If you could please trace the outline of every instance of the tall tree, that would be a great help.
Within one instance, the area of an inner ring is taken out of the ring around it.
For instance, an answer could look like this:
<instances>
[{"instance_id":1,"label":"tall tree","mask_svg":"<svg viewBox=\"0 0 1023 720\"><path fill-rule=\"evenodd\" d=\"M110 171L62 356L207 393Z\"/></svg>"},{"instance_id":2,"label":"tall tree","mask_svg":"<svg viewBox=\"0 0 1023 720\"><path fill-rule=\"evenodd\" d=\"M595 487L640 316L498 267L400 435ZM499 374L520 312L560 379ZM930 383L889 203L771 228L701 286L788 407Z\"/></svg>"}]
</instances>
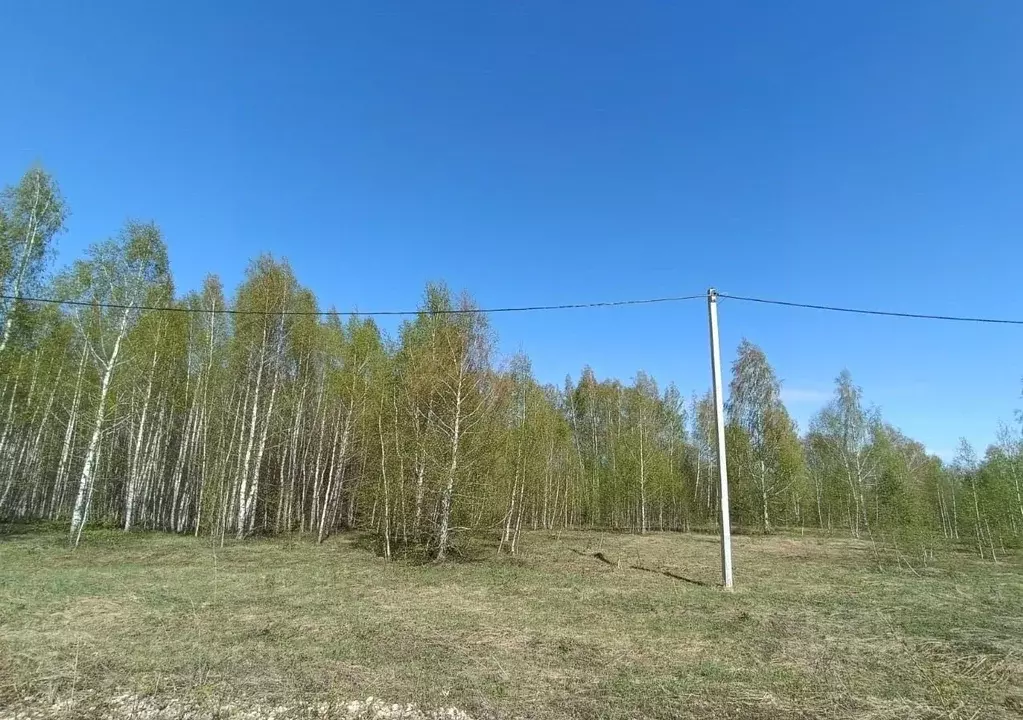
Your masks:
<instances>
[{"instance_id":1,"label":"tall tree","mask_svg":"<svg viewBox=\"0 0 1023 720\"><path fill-rule=\"evenodd\" d=\"M254 262L231 300L212 276L199 290L175 299L160 232L151 224L129 223L117 239L96 246L44 290L45 261L67 213L55 183L43 171L32 171L0 201L0 307L0 517L70 521L73 544L90 518L122 526L242 538L253 533L307 533L321 541L342 528L360 528L376 533L383 553L410 552L443 560L460 529L494 534L500 548L517 552L523 528L598 527L647 532L716 522L715 419L709 395L685 405L674 384L661 393L654 378L640 371L631 383L597 376L590 367L558 389L538 383L524 354L498 363L488 321L467 296L457 298L442 284L429 284L419 313L391 339L367 319L323 312L286 263L263 255ZM744 340L732 369L727 434L738 524L768 530L785 524L865 532L902 552L966 538L987 558L1023 541L1023 445L1019 431L1004 428L982 458L965 451L947 467L867 406L847 371L837 378L834 398L816 415L802 440L781 401L781 384L761 349ZM38 292L75 301L74 306L35 306L17 299Z\"/></svg>"},{"instance_id":2,"label":"tall tree","mask_svg":"<svg viewBox=\"0 0 1023 720\"><path fill-rule=\"evenodd\" d=\"M762 349L744 339L740 344L737 358L733 363L727 411L733 439L733 454L737 468L736 478L747 507L756 507L761 527L766 533L772 529L773 509L802 471L802 451L794 425L780 398L780 384Z\"/></svg>"},{"instance_id":3,"label":"tall tree","mask_svg":"<svg viewBox=\"0 0 1023 720\"><path fill-rule=\"evenodd\" d=\"M465 475L479 439L476 435L492 405L493 398L489 370L492 339L486 316L478 311L468 297L464 295L457 306L459 313L434 316L438 323L434 338L437 348L435 425L444 439L443 450L445 456L438 517L437 560L444 560L449 546L456 483Z\"/></svg>"},{"instance_id":4,"label":"tall tree","mask_svg":"<svg viewBox=\"0 0 1023 720\"><path fill-rule=\"evenodd\" d=\"M115 369L125 361L121 356L121 349L129 332L139 320L143 305L156 304L170 296L172 291L166 251L159 229L152 223L129 222L117 239L97 244L90 248L87 259L79 261L60 279L58 286L66 297L84 305L76 308L72 316L82 343L98 374L99 386L95 404L95 414L80 476L70 527L71 544L77 546L87 519L93 492L98 454L108 408L107 402Z\"/></svg>"},{"instance_id":5,"label":"tall tree","mask_svg":"<svg viewBox=\"0 0 1023 720\"><path fill-rule=\"evenodd\" d=\"M67 213L65 202L55 181L42 168L31 168L19 183L0 192L0 296L0 359L4 355L11 337L20 300L40 283L47 256L52 252L54 239L63 229Z\"/></svg>"},{"instance_id":6,"label":"tall tree","mask_svg":"<svg viewBox=\"0 0 1023 720\"><path fill-rule=\"evenodd\" d=\"M971 517L971 523L978 553L983 558L985 554L984 547L984 534L985 524L982 515L979 485L980 479L980 465L975 451L969 442L964 438L960 438L956 455L952 463L952 471L957 479L959 485L968 489L972 512Z\"/></svg>"},{"instance_id":7,"label":"tall tree","mask_svg":"<svg viewBox=\"0 0 1023 720\"><path fill-rule=\"evenodd\" d=\"M849 523L854 535L859 536L861 528L869 530L870 524L868 497L877 478L878 460L873 440L880 421L876 410L863 408L862 390L853 383L851 374L844 369L836 379L834 398L811 420L811 431L817 439L822 457L830 471L828 480L845 484L850 506Z\"/></svg>"}]
</instances>

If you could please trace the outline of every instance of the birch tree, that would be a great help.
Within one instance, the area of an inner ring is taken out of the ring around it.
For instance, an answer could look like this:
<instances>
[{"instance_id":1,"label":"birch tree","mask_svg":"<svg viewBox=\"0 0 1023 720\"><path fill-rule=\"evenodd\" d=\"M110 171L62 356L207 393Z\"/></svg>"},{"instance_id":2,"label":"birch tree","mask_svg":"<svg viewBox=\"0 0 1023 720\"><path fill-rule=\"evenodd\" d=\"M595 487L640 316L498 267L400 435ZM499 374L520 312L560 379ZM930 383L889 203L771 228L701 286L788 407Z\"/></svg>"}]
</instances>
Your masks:
<instances>
[{"instance_id":1,"label":"birch tree","mask_svg":"<svg viewBox=\"0 0 1023 720\"><path fill-rule=\"evenodd\" d=\"M811 421L811 430L819 439L821 450L836 473L831 479L846 486L850 508L848 514L850 528L855 536L859 536L861 529L870 530L870 516L867 496L872 490L877 477L878 461L873 439L879 423L879 416L876 410L864 408L862 402L862 390L854 384L850 373L844 369L836 380L834 398Z\"/></svg>"},{"instance_id":2,"label":"birch tree","mask_svg":"<svg viewBox=\"0 0 1023 720\"><path fill-rule=\"evenodd\" d=\"M254 526L263 470L263 460L274 421L282 375L285 370L288 338L296 316L289 313L314 310L314 301L308 293L300 290L290 266L267 256L261 256L251 264L245 281L239 289L235 307L244 313L236 315L232 346L236 376L245 380L246 392L242 406L238 442L238 462L232 487L234 526L236 536L240 538L251 532Z\"/></svg>"},{"instance_id":3,"label":"birch tree","mask_svg":"<svg viewBox=\"0 0 1023 720\"><path fill-rule=\"evenodd\" d=\"M70 526L70 543L77 547L88 515L94 487L98 455L108 408L107 403L115 370L125 362L121 350L127 336L140 317L142 304L169 296L170 279L166 250L159 229L152 223L129 222L118 238L91 246L86 259L77 262L58 284L67 298L86 305L75 309L72 316L81 342L98 375L99 385L95 402L95 411L78 485Z\"/></svg>"},{"instance_id":4,"label":"birch tree","mask_svg":"<svg viewBox=\"0 0 1023 720\"><path fill-rule=\"evenodd\" d=\"M962 486L968 488L971 507L971 521L976 548L981 558L985 557L984 539L985 522L982 516L979 485L980 477L980 465L976 453L971 445L965 438L961 438L958 446L956 455L952 463L952 470Z\"/></svg>"},{"instance_id":5,"label":"birch tree","mask_svg":"<svg viewBox=\"0 0 1023 720\"><path fill-rule=\"evenodd\" d=\"M494 334L470 297L455 297L443 284L429 284L419 312L392 337L364 317L320 312L315 295L301 286L288 264L264 255L254 261L231 299L214 276L185 297L175 297L159 232L153 224L129 223L117 239L95 246L45 288L46 261L65 220L64 202L52 178L35 169L0 198L0 291L0 382L0 519L68 521L76 545L87 522L99 520L131 529L209 534L222 543L257 533L306 533L322 542L344 529L376 532L385 557L408 552L441 560L453 552L456 538L491 537L502 551L519 552L524 529L683 529L717 522L716 431L710 397L696 395L687 409L673 383L661 394L653 377L638 371L631 383L597 376L589 366L562 386L541 385L521 353L506 365L497 359ZM982 458L964 452L956 463L946 466L870 408L846 371L837 377L834 397L813 419L803 439L781 401L780 382L760 348L744 340L732 369L726 438L734 481L736 524L762 529L810 525L888 541L899 552L929 548L935 538L953 545L965 540L986 558L1023 543L1023 445L1019 432L1004 427ZM18 302L35 294L71 300L65 307Z\"/></svg>"},{"instance_id":6,"label":"birch tree","mask_svg":"<svg viewBox=\"0 0 1023 720\"><path fill-rule=\"evenodd\" d=\"M468 296L463 296L457 306L458 314L435 314L437 325L433 337L436 348L435 386L436 402L433 411L434 424L443 440L437 449L441 451L440 475L441 483L437 522L437 561L444 560L450 545L456 486L465 478L471 468L472 454L479 439L476 435L492 404L492 396L488 385L492 340L486 317L475 308ZM442 296L447 288L437 288Z\"/></svg>"},{"instance_id":7,"label":"birch tree","mask_svg":"<svg viewBox=\"0 0 1023 720\"><path fill-rule=\"evenodd\" d=\"M19 302L27 293L39 287L47 258L52 252L56 236L63 230L67 212L65 202L55 181L42 168L31 168L19 183L0 192L0 295L4 296L0 301L0 360L7 349L19 310Z\"/></svg>"},{"instance_id":8,"label":"birch tree","mask_svg":"<svg viewBox=\"0 0 1023 720\"><path fill-rule=\"evenodd\" d=\"M631 433L632 456L635 463L635 472L638 488L638 529L641 534L646 533L648 528L647 506L648 502L648 492L654 469L657 463L658 443L660 439L660 423L664 417L656 384L651 377L644 372L640 371L628 393L628 404L629 422Z\"/></svg>"},{"instance_id":9,"label":"birch tree","mask_svg":"<svg viewBox=\"0 0 1023 720\"><path fill-rule=\"evenodd\" d=\"M780 385L762 350L748 341L743 339L733 364L727 413L732 430L734 454L738 472L735 476L748 507L755 507L762 531L772 531L772 509L785 491L789 489L801 471L801 449L793 423L780 399Z\"/></svg>"}]
</instances>

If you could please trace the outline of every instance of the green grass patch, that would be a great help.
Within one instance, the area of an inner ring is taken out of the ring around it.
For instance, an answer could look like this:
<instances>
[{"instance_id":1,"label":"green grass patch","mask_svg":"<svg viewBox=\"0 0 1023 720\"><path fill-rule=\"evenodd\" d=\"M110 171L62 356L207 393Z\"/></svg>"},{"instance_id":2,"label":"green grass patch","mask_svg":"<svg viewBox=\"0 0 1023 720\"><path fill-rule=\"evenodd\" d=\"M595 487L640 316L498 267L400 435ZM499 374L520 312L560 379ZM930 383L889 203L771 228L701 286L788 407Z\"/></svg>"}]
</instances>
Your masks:
<instances>
[{"instance_id":1,"label":"green grass patch","mask_svg":"<svg viewBox=\"0 0 1023 720\"><path fill-rule=\"evenodd\" d=\"M479 717L576 718L1017 718L1023 701L1023 565L1012 555L992 564L958 553L939 556L927 567L881 566L867 543L785 535L735 538L736 593L717 588L717 542L711 536L664 533L642 536L580 532L526 534L518 558L499 557L484 547L469 561L435 565L384 562L360 538L341 536L319 545L305 539L262 539L214 547L207 539L92 530L82 547L71 553L61 532L48 530L0 534L0 704L31 695L55 701L85 690L186 698L191 701L334 702L370 696L428 707L457 706Z\"/></svg>"}]
</instances>

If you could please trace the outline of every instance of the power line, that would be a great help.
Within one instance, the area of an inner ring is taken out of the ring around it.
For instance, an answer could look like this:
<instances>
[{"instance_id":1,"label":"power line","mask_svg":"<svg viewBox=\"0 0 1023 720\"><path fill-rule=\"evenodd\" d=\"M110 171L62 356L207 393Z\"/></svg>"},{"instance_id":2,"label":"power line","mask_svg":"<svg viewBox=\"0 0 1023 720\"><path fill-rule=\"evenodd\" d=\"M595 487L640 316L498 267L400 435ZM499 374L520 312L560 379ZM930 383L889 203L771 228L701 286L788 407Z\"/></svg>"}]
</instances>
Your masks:
<instances>
[{"instance_id":1,"label":"power line","mask_svg":"<svg viewBox=\"0 0 1023 720\"><path fill-rule=\"evenodd\" d=\"M487 314L621 307L670 303L706 298L705 292L690 295L628 300L562 304L518 306L472 309L368 311L354 310L346 313L338 311L306 311L294 310L276 311L227 308L209 309L180 306L129 305L121 303L96 303L89 301L65 299L0 295L0 299L5 301L16 300L32 303L111 309L131 309L143 311L193 313L227 315L310 316L327 316L335 313L369 317L378 316L453 315L478 313ZM743 302L862 315L990 324L1023 325L1023 320L1015 319L963 316L878 310L796 302L730 294L719 291L718 297Z\"/></svg>"},{"instance_id":2,"label":"power line","mask_svg":"<svg viewBox=\"0 0 1023 720\"><path fill-rule=\"evenodd\" d=\"M481 309L413 310L385 311L353 311L339 314L349 314L355 316L413 316L421 314L438 315L451 315L481 313L486 314L581 309L658 304L705 298L705 293L691 295L654 298L567 304L502 307ZM0 295L0 300L19 300L24 302L70 306L148 311L235 315L306 316L328 316L336 311L286 311L248 310L227 308L213 309L196 308L184 306L160 306L132 305L117 303L96 303L88 301L32 297L19 297L8 295Z\"/></svg>"},{"instance_id":3,"label":"power line","mask_svg":"<svg viewBox=\"0 0 1023 720\"><path fill-rule=\"evenodd\" d=\"M718 293L720 297L738 301L771 305L864 315L933 320L994 324L1023 325L1023 320L980 317L959 316L889 311L843 307L768 299L734 295L723 293Z\"/></svg>"}]
</instances>

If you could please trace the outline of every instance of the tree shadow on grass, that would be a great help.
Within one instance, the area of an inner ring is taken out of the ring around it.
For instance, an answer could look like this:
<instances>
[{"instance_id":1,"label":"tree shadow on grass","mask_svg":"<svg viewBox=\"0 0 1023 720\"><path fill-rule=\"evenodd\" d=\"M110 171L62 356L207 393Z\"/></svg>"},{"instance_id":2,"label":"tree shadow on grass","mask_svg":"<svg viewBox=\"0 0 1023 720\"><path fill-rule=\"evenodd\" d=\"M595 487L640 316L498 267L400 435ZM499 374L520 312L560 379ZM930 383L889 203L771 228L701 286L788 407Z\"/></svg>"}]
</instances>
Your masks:
<instances>
[{"instance_id":1,"label":"tree shadow on grass","mask_svg":"<svg viewBox=\"0 0 1023 720\"><path fill-rule=\"evenodd\" d=\"M672 572L668 570L659 570L638 565L629 565L628 567L635 570L660 574L667 577L701 587L711 587L706 582L686 577ZM571 549L573 553L585 557L592 557L609 566L618 566L609 559L602 552L586 553L575 549Z\"/></svg>"},{"instance_id":2,"label":"tree shadow on grass","mask_svg":"<svg viewBox=\"0 0 1023 720\"><path fill-rule=\"evenodd\" d=\"M670 578L674 579L694 585L702 587L710 587L710 584L703 581L690 578L663 569L659 570L636 565L631 565L630 568L636 570L660 574Z\"/></svg>"}]
</instances>

